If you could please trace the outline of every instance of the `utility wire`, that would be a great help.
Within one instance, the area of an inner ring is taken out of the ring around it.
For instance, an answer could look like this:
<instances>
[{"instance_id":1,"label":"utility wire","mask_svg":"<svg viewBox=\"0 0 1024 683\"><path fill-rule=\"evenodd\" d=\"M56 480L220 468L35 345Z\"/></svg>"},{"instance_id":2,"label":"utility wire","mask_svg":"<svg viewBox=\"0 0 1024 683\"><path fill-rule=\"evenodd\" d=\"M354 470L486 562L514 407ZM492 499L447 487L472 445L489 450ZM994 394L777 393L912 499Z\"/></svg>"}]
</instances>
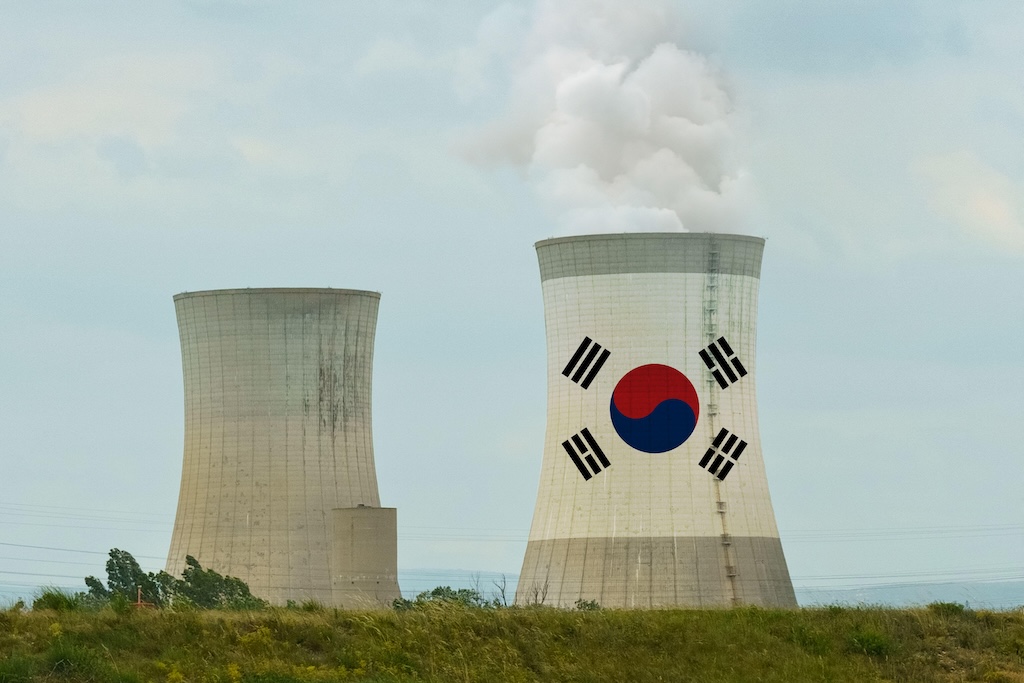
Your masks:
<instances>
[{"instance_id":1,"label":"utility wire","mask_svg":"<svg viewBox=\"0 0 1024 683\"><path fill-rule=\"evenodd\" d=\"M134 510L119 510L88 508L34 504L14 503L6 501L0 504L1 507L53 510L63 510L72 511L77 513L84 512L96 512L128 515L137 516L146 516L165 517L162 513L145 512Z\"/></svg>"},{"instance_id":2,"label":"utility wire","mask_svg":"<svg viewBox=\"0 0 1024 683\"><path fill-rule=\"evenodd\" d=\"M957 538L999 535L1024 535L1024 524L1002 524L998 525L960 525L864 529L796 529L785 531L780 535L786 543L877 541L937 538ZM77 525L45 524L36 522L8 521L10 525L29 526L47 526L91 530L104 530L164 532L174 524L165 515L135 511L8 503L1 503L0 510L4 516L11 516L46 519L67 519L85 521L156 525L164 528L129 528L109 526L98 527ZM522 528L465 527L443 526L403 525L400 538L409 541L437 541L522 542L528 540ZM129 517L125 519L80 514L84 512L98 512ZM150 520L139 519L140 515L154 518ZM63 514L55 511L67 511L75 514ZM13 507L16 511L2 511Z\"/></svg>"},{"instance_id":3,"label":"utility wire","mask_svg":"<svg viewBox=\"0 0 1024 683\"><path fill-rule=\"evenodd\" d=\"M0 546L24 548L74 553L89 554L108 556L109 552L74 549L54 547L0 542ZM165 560L165 557L161 557L138 555L132 555L137 559L142 558L144 559Z\"/></svg>"}]
</instances>

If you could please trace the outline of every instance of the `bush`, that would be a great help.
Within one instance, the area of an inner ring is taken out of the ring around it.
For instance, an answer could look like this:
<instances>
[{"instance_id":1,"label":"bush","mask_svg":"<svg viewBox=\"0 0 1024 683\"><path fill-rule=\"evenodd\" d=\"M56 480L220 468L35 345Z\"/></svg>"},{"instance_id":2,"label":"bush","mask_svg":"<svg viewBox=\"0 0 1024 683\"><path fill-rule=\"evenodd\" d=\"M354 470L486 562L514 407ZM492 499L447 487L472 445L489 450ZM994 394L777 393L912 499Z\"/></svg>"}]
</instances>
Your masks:
<instances>
[{"instance_id":1,"label":"bush","mask_svg":"<svg viewBox=\"0 0 1024 683\"><path fill-rule=\"evenodd\" d=\"M173 601L182 596L195 606L208 609L221 608L243 610L254 610L263 609L268 606L267 602L252 595L248 585L238 578L222 575L210 569L203 569L198 561L193 556L187 556L185 569L180 580L175 580L168 588Z\"/></svg>"},{"instance_id":2,"label":"bush","mask_svg":"<svg viewBox=\"0 0 1024 683\"><path fill-rule=\"evenodd\" d=\"M86 605L84 593L73 593L57 587L43 588L34 600L32 606L33 610L43 610L47 609L64 612L75 611L81 611Z\"/></svg>"},{"instance_id":3,"label":"bush","mask_svg":"<svg viewBox=\"0 0 1024 683\"><path fill-rule=\"evenodd\" d=\"M890 638L886 635L877 631L858 626L854 630L850 637L849 645L852 652L864 654L869 656L885 658L891 654L893 649L893 644Z\"/></svg>"},{"instance_id":4,"label":"bush","mask_svg":"<svg viewBox=\"0 0 1024 683\"><path fill-rule=\"evenodd\" d=\"M19 598L16 602L5 608L4 607L4 611L11 613L19 613L25 610L26 606L25 602Z\"/></svg>"},{"instance_id":5,"label":"bush","mask_svg":"<svg viewBox=\"0 0 1024 683\"><path fill-rule=\"evenodd\" d=\"M480 591L473 589L454 589L449 586L440 586L428 591L419 593L414 600L399 598L393 601L393 607L400 611L424 606L430 604L440 604L456 606L467 608L478 608L495 607L496 603L491 602L484 598Z\"/></svg>"},{"instance_id":6,"label":"bush","mask_svg":"<svg viewBox=\"0 0 1024 683\"><path fill-rule=\"evenodd\" d=\"M210 569L204 569L193 556L186 556L186 567L180 580L165 572L145 573L130 553L115 548L111 550L106 564L107 584L92 576L84 578L89 594L79 594L87 601L97 605L108 604L118 613L126 613L140 598L147 606L164 607L173 603L176 608L187 608L255 610L267 607L267 602L252 595L248 585L238 578L222 575Z\"/></svg>"},{"instance_id":7,"label":"bush","mask_svg":"<svg viewBox=\"0 0 1024 683\"><path fill-rule=\"evenodd\" d=\"M133 609L133 604L127 597L120 593L115 593L111 595L108 603L113 611L118 614L125 614L130 613Z\"/></svg>"},{"instance_id":8,"label":"bush","mask_svg":"<svg viewBox=\"0 0 1024 683\"><path fill-rule=\"evenodd\" d=\"M830 644L828 639L823 631L803 623L797 623L792 628L790 641L796 644L805 651L812 654L820 656L827 654L830 650Z\"/></svg>"},{"instance_id":9,"label":"bush","mask_svg":"<svg viewBox=\"0 0 1024 683\"><path fill-rule=\"evenodd\" d=\"M52 672L62 677L80 681L101 681L108 679L109 667L100 655L95 651L87 647L70 642L59 636L53 643L47 653L47 661Z\"/></svg>"},{"instance_id":10,"label":"bush","mask_svg":"<svg viewBox=\"0 0 1024 683\"><path fill-rule=\"evenodd\" d=\"M32 679L34 666L31 659L19 654L12 654L8 657L0 661L0 683L29 683Z\"/></svg>"},{"instance_id":11,"label":"bush","mask_svg":"<svg viewBox=\"0 0 1024 683\"><path fill-rule=\"evenodd\" d=\"M935 602L927 605L927 609L934 614L945 617L957 617L963 615L966 609L965 605L953 602Z\"/></svg>"},{"instance_id":12,"label":"bush","mask_svg":"<svg viewBox=\"0 0 1024 683\"><path fill-rule=\"evenodd\" d=\"M986 683L1018 683L1023 679L1015 674L1009 672L997 671L993 671L985 674L982 680Z\"/></svg>"}]
</instances>

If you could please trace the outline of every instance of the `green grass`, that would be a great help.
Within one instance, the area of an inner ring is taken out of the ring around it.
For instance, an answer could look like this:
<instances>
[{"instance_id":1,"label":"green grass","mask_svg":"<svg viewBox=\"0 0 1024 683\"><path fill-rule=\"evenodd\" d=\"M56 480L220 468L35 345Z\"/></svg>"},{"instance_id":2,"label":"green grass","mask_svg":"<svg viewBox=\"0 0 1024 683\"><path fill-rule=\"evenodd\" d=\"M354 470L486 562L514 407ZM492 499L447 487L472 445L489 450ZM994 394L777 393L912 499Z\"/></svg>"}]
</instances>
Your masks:
<instances>
[{"instance_id":1,"label":"green grass","mask_svg":"<svg viewBox=\"0 0 1024 683\"><path fill-rule=\"evenodd\" d=\"M712 611L673 610L653 611L518 609L474 609L442 604L396 612L357 613L312 606L251 612L68 610L0 611L0 683L43 681L200 682L249 683L446 681L517 682L537 681L616 682L691 681L709 683L732 681L826 681L832 683L882 681L976 681L1024 683L1024 612L977 612L947 605L911 610L832 608L786 611L747 609Z\"/></svg>"},{"instance_id":2,"label":"green grass","mask_svg":"<svg viewBox=\"0 0 1024 683\"><path fill-rule=\"evenodd\" d=\"M76 611L85 609L86 605L86 601L81 593L75 593L55 587L43 588L33 602L32 607L36 610L40 610L44 609L58 611L62 612L67 611Z\"/></svg>"}]
</instances>

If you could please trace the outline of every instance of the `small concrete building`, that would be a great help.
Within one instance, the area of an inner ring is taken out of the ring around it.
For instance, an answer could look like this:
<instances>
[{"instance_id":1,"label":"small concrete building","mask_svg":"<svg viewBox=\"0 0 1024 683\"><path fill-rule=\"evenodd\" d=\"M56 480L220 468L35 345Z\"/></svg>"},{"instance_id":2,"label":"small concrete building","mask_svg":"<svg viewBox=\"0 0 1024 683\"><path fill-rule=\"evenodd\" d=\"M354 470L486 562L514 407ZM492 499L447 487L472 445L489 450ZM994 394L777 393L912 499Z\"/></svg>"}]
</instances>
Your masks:
<instances>
[{"instance_id":1,"label":"small concrete building","mask_svg":"<svg viewBox=\"0 0 1024 683\"><path fill-rule=\"evenodd\" d=\"M571 606L581 599L609 607L646 608L674 606L715 607L742 605L796 607L796 602L772 508L762 455L757 414L755 346L759 279L764 240L749 236L695 233L585 235L538 242L548 355L547 430L537 502L515 602Z\"/></svg>"},{"instance_id":2,"label":"small concrete building","mask_svg":"<svg viewBox=\"0 0 1024 683\"><path fill-rule=\"evenodd\" d=\"M254 594L276 604L316 600L328 605L359 607L388 604L398 596L395 510L380 507L373 452L371 417L372 366L379 293L331 289L237 289L186 293L174 297L182 351L185 407L185 441L180 495L166 571L179 576L187 554L195 557L203 566L247 581Z\"/></svg>"},{"instance_id":3,"label":"small concrete building","mask_svg":"<svg viewBox=\"0 0 1024 683\"><path fill-rule=\"evenodd\" d=\"M370 608L382 605L389 605L398 597L397 568L397 516L395 508L375 508L364 506L352 508L340 508L333 510L332 593L335 604L351 608Z\"/></svg>"}]
</instances>

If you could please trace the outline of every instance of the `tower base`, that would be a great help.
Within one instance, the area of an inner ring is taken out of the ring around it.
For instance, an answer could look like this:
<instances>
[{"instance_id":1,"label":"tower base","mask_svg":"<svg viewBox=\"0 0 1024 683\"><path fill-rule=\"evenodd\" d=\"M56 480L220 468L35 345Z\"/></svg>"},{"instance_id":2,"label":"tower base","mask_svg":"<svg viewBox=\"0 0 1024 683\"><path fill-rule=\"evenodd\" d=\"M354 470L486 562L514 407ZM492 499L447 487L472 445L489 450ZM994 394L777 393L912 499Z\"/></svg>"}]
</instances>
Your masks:
<instances>
[{"instance_id":1,"label":"tower base","mask_svg":"<svg viewBox=\"0 0 1024 683\"><path fill-rule=\"evenodd\" d=\"M585 537L531 541L528 546L516 596L516 605L544 604L571 608L577 600L596 601L601 607L624 608L648 608L671 607L716 608L746 605L795 609L797 605L780 539L768 537L663 537L629 538Z\"/></svg>"}]
</instances>

